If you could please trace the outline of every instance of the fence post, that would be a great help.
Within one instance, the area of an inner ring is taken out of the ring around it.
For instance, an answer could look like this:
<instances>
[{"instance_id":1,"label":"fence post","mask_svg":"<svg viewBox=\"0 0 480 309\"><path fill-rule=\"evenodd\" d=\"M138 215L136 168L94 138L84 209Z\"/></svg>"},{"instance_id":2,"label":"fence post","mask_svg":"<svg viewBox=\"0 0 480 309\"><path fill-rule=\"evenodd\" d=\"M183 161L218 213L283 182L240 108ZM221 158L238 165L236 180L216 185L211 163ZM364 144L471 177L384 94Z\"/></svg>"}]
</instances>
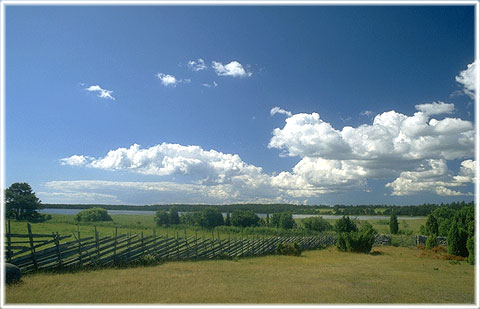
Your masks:
<instances>
[{"instance_id":1,"label":"fence post","mask_svg":"<svg viewBox=\"0 0 480 309\"><path fill-rule=\"evenodd\" d=\"M198 259L198 249L197 236L197 232L195 229L195 257L197 261Z\"/></svg>"},{"instance_id":2,"label":"fence post","mask_svg":"<svg viewBox=\"0 0 480 309\"><path fill-rule=\"evenodd\" d=\"M78 237L77 242L78 240L79 260L79 265L82 266L83 264L82 252L82 248L80 240L80 232L78 224L77 226L77 233Z\"/></svg>"},{"instance_id":3,"label":"fence post","mask_svg":"<svg viewBox=\"0 0 480 309\"><path fill-rule=\"evenodd\" d=\"M117 239L118 233L118 227L115 227L114 243L113 254L113 259L115 265L117 257L116 254Z\"/></svg>"},{"instance_id":4,"label":"fence post","mask_svg":"<svg viewBox=\"0 0 480 309\"><path fill-rule=\"evenodd\" d=\"M141 244L142 256L144 253L144 239L143 230L141 233Z\"/></svg>"},{"instance_id":5,"label":"fence post","mask_svg":"<svg viewBox=\"0 0 480 309\"><path fill-rule=\"evenodd\" d=\"M33 262L35 270L36 269L38 269L37 261L36 256L33 240L33 236L32 235L30 223L27 223L27 227L28 231L30 245L32 257Z\"/></svg>"},{"instance_id":6,"label":"fence post","mask_svg":"<svg viewBox=\"0 0 480 309\"><path fill-rule=\"evenodd\" d=\"M7 261L10 262L11 260L12 253L11 248L11 235L10 237L11 231L10 220L8 220L8 224L7 241Z\"/></svg>"},{"instance_id":7,"label":"fence post","mask_svg":"<svg viewBox=\"0 0 480 309\"><path fill-rule=\"evenodd\" d=\"M97 228L96 230L96 226L94 226L95 239L97 251L97 262L100 256L99 242Z\"/></svg>"},{"instance_id":8,"label":"fence post","mask_svg":"<svg viewBox=\"0 0 480 309\"><path fill-rule=\"evenodd\" d=\"M55 243L57 254L58 267L62 267L61 252L60 253L59 242L59 236L58 231L56 234L52 232L52 233Z\"/></svg>"}]
</instances>

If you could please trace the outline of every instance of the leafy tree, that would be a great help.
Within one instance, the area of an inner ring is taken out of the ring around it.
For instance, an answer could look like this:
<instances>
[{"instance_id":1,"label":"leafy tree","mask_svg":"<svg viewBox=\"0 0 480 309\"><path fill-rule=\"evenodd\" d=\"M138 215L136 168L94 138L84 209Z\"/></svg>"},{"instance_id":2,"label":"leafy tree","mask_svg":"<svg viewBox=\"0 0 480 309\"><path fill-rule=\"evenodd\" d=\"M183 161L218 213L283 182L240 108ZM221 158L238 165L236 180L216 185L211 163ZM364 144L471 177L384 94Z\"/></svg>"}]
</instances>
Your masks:
<instances>
[{"instance_id":1,"label":"leafy tree","mask_svg":"<svg viewBox=\"0 0 480 309\"><path fill-rule=\"evenodd\" d=\"M459 256L467 257L469 254L467 247L467 241L469 237L474 237L474 228L475 212L472 204L465 207L457 211L453 217L451 226L448 235L447 239L448 247L448 253Z\"/></svg>"},{"instance_id":2,"label":"leafy tree","mask_svg":"<svg viewBox=\"0 0 480 309\"><path fill-rule=\"evenodd\" d=\"M306 218L301 221L304 227L307 229L315 231L322 232L328 230L332 230L333 226L327 221L321 217L308 217L310 218Z\"/></svg>"},{"instance_id":3,"label":"leafy tree","mask_svg":"<svg viewBox=\"0 0 480 309\"><path fill-rule=\"evenodd\" d=\"M426 242L426 247L427 249L431 249L437 246L438 246L437 237L437 235L435 234L431 234L427 237Z\"/></svg>"},{"instance_id":4,"label":"leafy tree","mask_svg":"<svg viewBox=\"0 0 480 309\"><path fill-rule=\"evenodd\" d=\"M37 211L37 209L41 208L41 202L36 196L32 189L28 183L13 183L10 187L5 190L6 208L6 214L9 219L13 217L18 220L25 219L29 220L33 219L37 219L43 217Z\"/></svg>"},{"instance_id":5,"label":"leafy tree","mask_svg":"<svg viewBox=\"0 0 480 309\"><path fill-rule=\"evenodd\" d=\"M433 214L429 214L431 215L428 215L425 228L427 235L438 235L439 231L439 228L438 223L434 215Z\"/></svg>"},{"instance_id":6,"label":"leafy tree","mask_svg":"<svg viewBox=\"0 0 480 309\"><path fill-rule=\"evenodd\" d=\"M178 213L178 208L175 206L174 206L170 208L169 213L169 224L175 225L180 224L180 219Z\"/></svg>"},{"instance_id":7,"label":"leafy tree","mask_svg":"<svg viewBox=\"0 0 480 309\"><path fill-rule=\"evenodd\" d=\"M164 210L160 210L155 213L155 221L156 225L161 226L167 226L167 228L170 224L170 215Z\"/></svg>"},{"instance_id":8,"label":"leafy tree","mask_svg":"<svg viewBox=\"0 0 480 309\"><path fill-rule=\"evenodd\" d=\"M74 220L77 221L93 222L102 221L113 221L107 210L102 208L90 208L81 211L75 215Z\"/></svg>"},{"instance_id":9,"label":"leafy tree","mask_svg":"<svg viewBox=\"0 0 480 309\"><path fill-rule=\"evenodd\" d=\"M398 217L394 214L393 213L390 217L389 228L390 226L390 233L393 234L398 234L399 230L399 226L397 218Z\"/></svg>"},{"instance_id":10,"label":"leafy tree","mask_svg":"<svg viewBox=\"0 0 480 309\"><path fill-rule=\"evenodd\" d=\"M270 221L270 225L273 227L279 227L280 221L281 213L274 213L272 216L271 220Z\"/></svg>"},{"instance_id":11,"label":"leafy tree","mask_svg":"<svg viewBox=\"0 0 480 309\"><path fill-rule=\"evenodd\" d=\"M284 212L280 214L279 227L283 229L291 229L295 227L295 222L292 214L287 212Z\"/></svg>"},{"instance_id":12,"label":"leafy tree","mask_svg":"<svg viewBox=\"0 0 480 309\"><path fill-rule=\"evenodd\" d=\"M432 212L432 214L435 218L437 222L438 227L438 231L437 235L440 236L447 236L449 232L451 226L451 222L457 210L451 207L445 206L443 206L436 209Z\"/></svg>"},{"instance_id":13,"label":"leafy tree","mask_svg":"<svg viewBox=\"0 0 480 309\"><path fill-rule=\"evenodd\" d=\"M209 207L201 211L200 227L201 226L207 228L213 228L224 224L224 220L221 212L217 209L212 207Z\"/></svg>"},{"instance_id":14,"label":"leafy tree","mask_svg":"<svg viewBox=\"0 0 480 309\"><path fill-rule=\"evenodd\" d=\"M343 217L339 219L335 222L335 226L334 228L337 233L347 232L348 233L352 231L356 232L358 229L354 222L348 217L342 216Z\"/></svg>"},{"instance_id":15,"label":"leafy tree","mask_svg":"<svg viewBox=\"0 0 480 309\"><path fill-rule=\"evenodd\" d=\"M258 217L254 211L247 211L237 210L232 213L231 219L231 223L233 226L242 227L253 226L257 226L259 222L260 218Z\"/></svg>"},{"instance_id":16,"label":"leafy tree","mask_svg":"<svg viewBox=\"0 0 480 309\"><path fill-rule=\"evenodd\" d=\"M225 225L227 226L231 226L232 225L231 220L230 213L227 213L225 221Z\"/></svg>"},{"instance_id":17,"label":"leafy tree","mask_svg":"<svg viewBox=\"0 0 480 309\"><path fill-rule=\"evenodd\" d=\"M467 259L468 263L472 265L475 264L475 247L474 240L475 242L474 234L467 239L467 241L466 245L469 254Z\"/></svg>"}]
</instances>

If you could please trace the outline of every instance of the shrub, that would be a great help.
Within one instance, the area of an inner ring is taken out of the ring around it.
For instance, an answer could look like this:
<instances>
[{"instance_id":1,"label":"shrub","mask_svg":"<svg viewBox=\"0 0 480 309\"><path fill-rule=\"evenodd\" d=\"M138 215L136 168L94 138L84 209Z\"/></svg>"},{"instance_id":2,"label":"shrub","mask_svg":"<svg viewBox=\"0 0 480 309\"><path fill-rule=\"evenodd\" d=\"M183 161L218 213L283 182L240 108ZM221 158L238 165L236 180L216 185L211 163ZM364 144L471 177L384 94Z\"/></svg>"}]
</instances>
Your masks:
<instances>
[{"instance_id":1,"label":"shrub","mask_svg":"<svg viewBox=\"0 0 480 309\"><path fill-rule=\"evenodd\" d=\"M155 218L154 218L156 226L167 226L167 228L170 224L170 216L167 212L163 210L160 210L155 213Z\"/></svg>"},{"instance_id":2,"label":"shrub","mask_svg":"<svg viewBox=\"0 0 480 309\"><path fill-rule=\"evenodd\" d=\"M100 208L89 208L91 209L86 209L81 211L75 215L74 220L77 221L93 222L100 221L113 221L106 209Z\"/></svg>"},{"instance_id":3,"label":"shrub","mask_svg":"<svg viewBox=\"0 0 480 309\"><path fill-rule=\"evenodd\" d=\"M334 229L333 228L333 226L327 221L321 217L308 217L310 218L306 218L301 221L303 225L306 229L321 232Z\"/></svg>"},{"instance_id":4,"label":"shrub","mask_svg":"<svg viewBox=\"0 0 480 309\"><path fill-rule=\"evenodd\" d=\"M390 228L390 233L393 234L398 234L399 230L399 227L397 217L395 214L392 214L390 218L389 226Z\"/></svg>"},{"instance_id":5,"label":"shrub","mask_svg":"<svg viewBox=\"0 0 480 309\"><path fill-rule=\"evenodd\" d=\"M466 246L469 254L467 259L468 263L472 265L475 264L475 250L474 237L472 234L467 240Z\"/></svg>"},{"instance_id":6,"label":"shrub","mask_svg":"<svg viewBox=\"0 0 480 309\"><path fill-rule=\"evenodd\" d=\"M437 246L438 246L437 238L436 234L431 234L427 237L426 242L426 247L427 249L431 249Z\"/></svg>"},{"instance_id":7,"label":"shrub","mask_svg":"<svg viewBox=\"0 0 480 309\"><path fill-rule=\"evenodd\" d=\"M178 208L174 206L170 208L169 213L169 224L174 225L180 224L180 219L178 213Z\"/></svg>"},{"instance_id":8,"label":"shrub","mask_svg":"<svg viewBox=\"0 0 480 309\"><path fill-rule=\"evenodd\" d=\"M260 219L256 214L254 211L250 210L245 211L239 210L237 210L232 213L232 215L230 219L231 225L239 227L256 226L258 225Z\"/></svg>"},{"instance_id":9,"label":"shrub","mask_svg":"<svg viewBox=\"0 0 480 309\"><path fill-rule=\"evenodd\" d=\"M335 222L335 226L334 228L337 233L342 233L344 232L348 233L352 231L358 231L358 229L354 222L347 216L348 217L343 216L343 217L339 219Z\"/></svg>"},{"instance_id":10,"label":"shrub","mask_svg":"<svg viewBox=\"0 0 480 309\"><path fill-rule=\"evenodd\" d=\"M433 214L429 214L427 218L425 230L428 236L429 235L438 235L439 231L439 228L438 223L434 215Z\"/></svg>"},{"instance_id":11,"label":"shrub","mask_svg":"<svg viewBox=\"0 0 480 309\"><path fill-rule=\"evenodd\" d=\"M338 233L337 238L337 248L341 251L356 252L369 253L372 247L375 240L375 231L369 223L365 223L359 231L352 230L349 232L342 232Z\"/></svg>"},{"instance_id":12,"label":"shrub","mask_svg":"<svg viewBox=\"0 0 480 309\"><path fill-rule=\"evenodd\" d=\"M213 228L224 224L224 221L222 213L217 209L212 207L208 207L201 212L199 225L206 228Z\"/></svg>"},{"instance_id":13,"label":"shrub","mask_svg":"<svg viewBox=\"0 0 480 309\"><path fill-rule=\"evenodd\" d=\"M302 251L302 249L300 245L296 242L292 243L289 242L285 243L279 243L277 244L276 253L280 255L299 256L301 255Z\"/></svg>"}]
</instances>

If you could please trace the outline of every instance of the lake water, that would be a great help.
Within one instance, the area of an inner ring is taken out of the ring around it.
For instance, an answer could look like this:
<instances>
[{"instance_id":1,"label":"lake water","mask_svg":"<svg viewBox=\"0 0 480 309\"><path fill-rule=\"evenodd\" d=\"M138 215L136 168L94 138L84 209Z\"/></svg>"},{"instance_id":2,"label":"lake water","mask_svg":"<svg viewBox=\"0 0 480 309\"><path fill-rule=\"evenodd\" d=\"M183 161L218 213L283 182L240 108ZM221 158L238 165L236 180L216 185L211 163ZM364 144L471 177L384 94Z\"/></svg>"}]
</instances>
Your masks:
<instances>
[{"instance_id":1,"label":"lake water","mask_svg":"<svg viewBox=\"0 0 480 309\"><path fill-rule=\"evenodd\" d=\"M157 211L135 210L107 210L109 214L113 215L117 214L134 215L153 215ZM39 211L40 213L49 214L59 214L72 215L76 214L83 209L64 209L46 208ZM302 219L310 217L320 216L326 219L338 219L342 217L341 215L322 215L300 214L294 214L293 217L295 219ZM361 220L388 220L391 218L388 216L373 216L361 215L359 216L350 216L353 220L353 218ZM417 217L401 216L396 217L400 220L423 219L427 217ZM258 217L265 218L267 214L261 213L257 213ZM225 216L226 216L226 213L221 213ZM180 214L183 212L179 212Z\"/></svg>"}]
</instances>

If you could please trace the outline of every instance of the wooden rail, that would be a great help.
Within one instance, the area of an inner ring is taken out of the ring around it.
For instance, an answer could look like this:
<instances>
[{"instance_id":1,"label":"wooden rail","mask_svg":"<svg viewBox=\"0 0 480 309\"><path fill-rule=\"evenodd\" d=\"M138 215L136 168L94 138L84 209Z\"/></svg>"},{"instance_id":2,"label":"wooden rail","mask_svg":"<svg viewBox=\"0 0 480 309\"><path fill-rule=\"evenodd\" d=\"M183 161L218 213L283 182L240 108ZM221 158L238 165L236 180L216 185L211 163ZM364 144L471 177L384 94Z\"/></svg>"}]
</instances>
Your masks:
<instances>
[{"instance_id":1,"label":"wooden rail","mask_svg":"<svg viewBox=\"0 0 480 309\"><path fill-rule=\"evenodd\" d=\"M27 223L27 234L16 234L10 232L10 222L8 222L6 237L6 260L10 263L17 265L24 273L41 269L48 269L89 266L104 266L136 262L149 254L158 260L192 260L260 256L275 253L278 243L296 242L305 250L312 249L335 244L336 237L332 235L292 237L271 237L231 238L220 239L218 233L216 240L212 231L212 238L193 236L187 237L185 230L183 237L179 237L178 232L173 236L165 235L157 235L155 229L152 235L148 236L133 234L119 234L116 227L112 236L100 237L94 226L94 236L80 238L80 231L71 235L61 236L57 233L47 234L33 234L30 224ZM73 240L65 241L73 236Z\"/></svg>"}]
</instances>

